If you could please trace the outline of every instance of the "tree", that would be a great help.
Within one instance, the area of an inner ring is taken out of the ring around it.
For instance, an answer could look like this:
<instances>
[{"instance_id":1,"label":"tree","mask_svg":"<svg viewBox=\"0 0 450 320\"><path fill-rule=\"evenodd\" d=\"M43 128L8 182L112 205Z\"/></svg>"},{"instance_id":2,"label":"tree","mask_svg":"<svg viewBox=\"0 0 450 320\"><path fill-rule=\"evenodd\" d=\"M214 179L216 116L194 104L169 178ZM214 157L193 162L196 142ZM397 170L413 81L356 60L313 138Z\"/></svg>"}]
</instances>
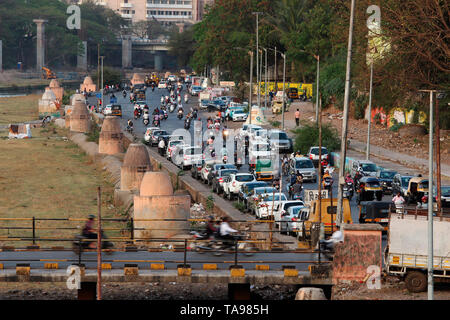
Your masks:
<instances>
[{"instance_id":1,"label":"tree","mask_svg":"<svg viewBox=\"0 0 450 320\"><path fill-rule=\"evenodd\" d=\"M171 35L168 46L169 46L169 54L176 57L178 66L183 68L187 67L190 61L194 54L195 50L194 30L192 27L188 27L181 33L174 31Z\"/></svg>"}]
</instances>

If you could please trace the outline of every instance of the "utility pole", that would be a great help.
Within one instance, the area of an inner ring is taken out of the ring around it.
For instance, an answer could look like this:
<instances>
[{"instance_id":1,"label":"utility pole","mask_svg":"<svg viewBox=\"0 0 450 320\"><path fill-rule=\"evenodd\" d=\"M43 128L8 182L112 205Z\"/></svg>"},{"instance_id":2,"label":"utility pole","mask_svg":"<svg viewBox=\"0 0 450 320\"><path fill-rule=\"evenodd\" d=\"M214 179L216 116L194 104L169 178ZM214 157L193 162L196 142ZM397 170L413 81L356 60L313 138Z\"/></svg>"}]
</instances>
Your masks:
<instances>
[{"instance_id":1,"label":"utility pole","mask_svg":"<svg viewBox=\"0 0 450 320\"><path fill-rule=\"evenodd\" d=\"M275 92L279 91L278 90L277 83L277 49L275 46L275 65L274 69L275 68L274 72L275 80L274 78L275 84Z\"/></svg>"},{"instance_id":2,"label":"utility pole","mask_svg":"<svg viewBox=\"0 0 450 320\"><path fill-rule=\"evenodd\" d=\"M437 207L439 216L442 218L442 212L441 189L441 178L440 155L440 135L439 112L439 92L436 97L435 118L436 134L435 142L436 140L436 171L437 201Z\"/></svg>"},{"instance_id":3,"label":"utility pole","mask_svg":"<svg viewBox=\"0 0 450 320\"><path fill-rule=\"evenodd\" d=\"M104 89L103 72L103 66L104 56L99 57L101 58L101 104L103 110L104 108Z\"/></svg>"},{"instance_id":4,"label":"utility pole","mask_svg":"<svg viewBox=\"0 0 450 320\"><path fill-rule=\"evenodd\" d=\"M256 45L257 61L256 65L257 73L257 81L259 81L259 15L263 13L261 12L252 12L253 15L256 15ZM259 82L258 85L257 91L258 95L258 108L260 105L260 93Z\"/></svg>"},{"instance_id":5,"label":"utility pole","mask_svg":"<svg viewBox=\"0 0 450 320\"><path fill-rule=\"evenodd\" d=\"M281 53L282 56L284 60L283 69L283 99L282 116L282 129L283 131L285 127L284 122L284 113L286 101L285 92L285 79L286 61L286 53Z\"/></svg>"},{"instance_id":6,"label":"utility pole","mask_svg":"<svg viewBox=\"0 0 450 320\"><path fill-rule=\"evenodd\" d=\"M433 268L434 253L433 250L433 128L434 114L433 110L434 100L434 91L432 90L428 92L430 92L430 101L429 138L429 175L428 198L428 257L427 261L428 267L428 300L434 300Z\"/></svg>"},{"instance_id":7,"label":"utility pole","mask_svg":"<svg viewBox=\"0 0 450 320\"><path fill-rule=\"evenodd\" d=\"M97 89L100 88L99 81L100 81L99 77L100 71L100 44L98 44L98 57L97 78Z\"/></svg>"},{"instance_id":8,"label":"utility pole","mask_svg":"<svg viewBox=\"0 0 450 320\"><path fill-rule=\"evenodd\" d=\"M249 53L251 57L250 68L250 78L249 103L249 124L253 123L252 122L252 118L251 120L252 114L252 88L253 70L253 56L254 54L252 50L250 50Z\"/></svg>"},{"instance_id":9,"label":"utility pole","mask_svg":"<svg viewBox=\"0 0 450 320\"><path fill-rule=\"evenodd\" d=\"M352 51L353 24L354 20L354 16L355 0L352 0L351 3L350 24L349 29L348 46L346 71L345 94L344 99L343 122L342 127L341 148L340 157L339 180L338 193L337 214L336 221L337 225L341 224L343 219L342 208L343 198L342 200L343 192L343 186L345 182L345 168L346 158L347 136L348 113L349 109L350 87L351 61Z\"/></svg>"},{"instance_id":10,"label":"utility pole","mask_svg":"<svg viewBox=\"0 0 450 320\"><path fill-rule=\"evenodd\" d=\"M367 137L366 156L366 160L369 160L370 154L370 147L371 119L372 102L373 74L373 55L371 58L370 76L370 80L369 99L369 111L368 130Z\"/></svg>"},{"instance_id":11,"label":"utility pole","mask_svg":"<svg viewBox=\"0 0 450 320\"><path fill-rule=\"evenodd\" d=\"M316 91L316 123L320 122L319 121L318 116L319 118L319 81L320 63L320 56L318 55L316 56L314 55L317 61L317 70Z\"/></svg>"},{"instance_id":12,"label":"utility pole","mask_svg":"<svg viewBox=\"0 0 450 320\"><path fill-rule=\"evenodd\" d=\"M261 105L261 90L262 74L263 56L263 52L264 51L260 50L261 55L260 58L260 68L259 72L258 89L258 106L260 109Z\"/></svg>"},{"instance_id":13,"label":"utility pole","mask_svg":"<svg viewBox=\"0 0 450 320\"><path fill-rule=\"evenodd\" d=\"M267 56L267 49L264 49L265 53L265 107L267 110L267 94L268 88L268 84L267 67L268 69L267 63L268 65Z\"/></svg>"},{"instance_id":14,"label":"utility pole","mask_svg":"<svg viewBox=\"0 0 450 320\"><path fill-rule=\"evenodd\" d=\"M101 300L102 299L101 278L101 272L102 260L101 253L102 247L101 243L102 239L101 230L101 187L99 186L97 190L98 217L97 240L97 300Z\"/></svg>"}]
</instances>

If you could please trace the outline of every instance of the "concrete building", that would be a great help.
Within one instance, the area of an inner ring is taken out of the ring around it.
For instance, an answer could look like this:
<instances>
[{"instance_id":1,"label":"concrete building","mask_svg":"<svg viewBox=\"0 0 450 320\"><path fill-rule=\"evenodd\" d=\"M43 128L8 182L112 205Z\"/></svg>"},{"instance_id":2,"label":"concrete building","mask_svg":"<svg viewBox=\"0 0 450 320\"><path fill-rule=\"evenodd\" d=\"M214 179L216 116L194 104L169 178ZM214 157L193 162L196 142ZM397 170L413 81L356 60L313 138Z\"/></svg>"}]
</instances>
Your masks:
<instances>
[{"instance_id":1,"label":"concrete building","mask_svg":"<svg viewBox=\"0 0 450 320\"><path fill-rule=\"evenodd\" d=\"M195 23L201 20L204 14L205 6L214 3L214 0L95 0L93 1L99 5L106 6L118 13L125 19L131 20L134 23L145 20L157 20L166 24ZM85 2L88 0L80 0L79 3Z\"/></svg>"}]
</instances>

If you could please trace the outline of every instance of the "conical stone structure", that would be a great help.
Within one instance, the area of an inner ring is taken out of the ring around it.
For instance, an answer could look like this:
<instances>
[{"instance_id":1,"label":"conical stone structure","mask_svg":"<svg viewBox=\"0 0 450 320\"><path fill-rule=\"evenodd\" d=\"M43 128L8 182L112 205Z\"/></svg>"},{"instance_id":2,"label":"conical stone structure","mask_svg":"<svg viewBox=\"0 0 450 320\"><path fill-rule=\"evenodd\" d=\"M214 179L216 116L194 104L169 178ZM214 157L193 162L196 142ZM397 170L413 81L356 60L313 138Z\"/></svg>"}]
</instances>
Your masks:
<instances>
[{"instance_id":1,"label":"conical stone structure","mask_svg":"<svg viewBox=\"0 0 450 320\"><path fill-rule=\"evenodd\" d=\"M87 133L90 132L90 128L91 124L89 111L88 111L85 103L80 101L75 101L75 104L70 115L70 131L77 132Z\"/></svg>"},{"instance_id":2,"label":"conical stone structure","mask_svg":"<svg viewBox=\"0 0 450 320\"><path fill-rule=\"evenodd\" d=\"M125 155L123 164L121 168L121 191L128 191L139 190L142 180L144 176L147 171L152 171L152 167L147 149L146 149L145 145L141 144L130 144Z\"/></svg>"},{"instance_id":3,"label":"conical stone structure","mask_svg":"<svg viewBox=\"0 0 450 320\"><path fill-rule=\"evenodd\" d=\"M99 153L112 155L113 154L121 153L124 151L123 140L123 134L120 127L119 118L112 116L107 116L104 120L100 134L99 141Z\"/></svg>"}]
</instances>

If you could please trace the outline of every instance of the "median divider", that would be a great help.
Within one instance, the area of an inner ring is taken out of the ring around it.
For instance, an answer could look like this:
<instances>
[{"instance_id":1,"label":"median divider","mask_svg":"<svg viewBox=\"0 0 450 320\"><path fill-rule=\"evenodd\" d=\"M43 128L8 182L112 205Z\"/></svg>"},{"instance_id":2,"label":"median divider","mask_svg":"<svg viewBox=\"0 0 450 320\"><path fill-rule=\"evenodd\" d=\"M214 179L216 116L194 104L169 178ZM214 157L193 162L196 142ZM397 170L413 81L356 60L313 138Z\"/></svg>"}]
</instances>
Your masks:
<instances>
[{"instance_id":1,"label":"median divider","mask_svg":"<svg viewBox=\"0 0 450 320\"><path fill-rule=\"evenodd\" d=\"M58 269L59 267L58 263L44 263L44 269Z\"/></svg>"},{"instance_id":2,"label":"median divider","mask_svg":"<svg viewBox=\"0 0 450 320\"><path fill-rule=\"evenodd\" d=\"M163 270L165 269L165 265L161 263L152 263L150 266L151 270Z\"/></svg>"},{"instance_id":3,"label":"median divider","mask_svg":"<svg viewBox=\"0 0 450 320\"><path fill-rule=\"evenodd\" d=\"M217 269L217 264L203 264L203 270L217 270L218 268Z\"/></svg>"},{"instance_id":4,"label":"median divider","mask_svg":"<svg viewBox=\"0 0 450 320\"><path fill-rule=\"evenodd\" d=\"M29 277L31 268L30 269L30 264L16 264L16 275L27 276Z\"/></svg>"},{"instance_id":5,"label":"median divider","mask_svg":"<svg viewBox=\"0 0 450 320\"><path fill-rule=\"evenodd\" d=\"M178 276L191 276L192 270L189 264L181 264L177 266Z\"/></svg>"},{"instance_id":6,"label":"median divider","mask_svg":"<svg viewBox=\"0 0 450 320\"><path fill-rule=\"evenodd\" d=\"M124 275L127 276L137 276L138 274L138 268L137 264L125 264L124 267Z\"/></svg>"},{"instance_id":7,"label":"median divider","mask_svg":"<svg viewBox=\"0 0 450 320\"><path fill-rule=\"evenodd\" d=\"M295 266L283 266L282 269L283 267L284 276L287 277L297 277L298 275L298 270L296 270Z\"/></svg>"},{"instance_id":8,"label":"median divider","mask_svg":"<svg viewBox=\"0 0 450 320\"><path fill-rule=\"evenodd\" d=\"M111 263L102 263L101 268L104 270L111 270L112 268L112 267Z\"/></svg>"},{"instance_id":9,"label":"median divider","mask_svg":"<svg viewBox=\"0 0 450 320\"><path fill-rule=\"evenodd\" d=\"M231 277L244 277L245 275L245 269L240 265L233 265L228 269L230 269L230 273Z\"/></svg>"},{"instance_id":10,"label":"median divider","mask_svg":"<svg viewBox=\"0 0 450 320\"><path fill-rule=\"evenodd\" d=\"M270 266L268 265L262 265L258 264L255 266L255 270L262 271L266 271L270 270Z\"/></svg>"}]
</instances>

